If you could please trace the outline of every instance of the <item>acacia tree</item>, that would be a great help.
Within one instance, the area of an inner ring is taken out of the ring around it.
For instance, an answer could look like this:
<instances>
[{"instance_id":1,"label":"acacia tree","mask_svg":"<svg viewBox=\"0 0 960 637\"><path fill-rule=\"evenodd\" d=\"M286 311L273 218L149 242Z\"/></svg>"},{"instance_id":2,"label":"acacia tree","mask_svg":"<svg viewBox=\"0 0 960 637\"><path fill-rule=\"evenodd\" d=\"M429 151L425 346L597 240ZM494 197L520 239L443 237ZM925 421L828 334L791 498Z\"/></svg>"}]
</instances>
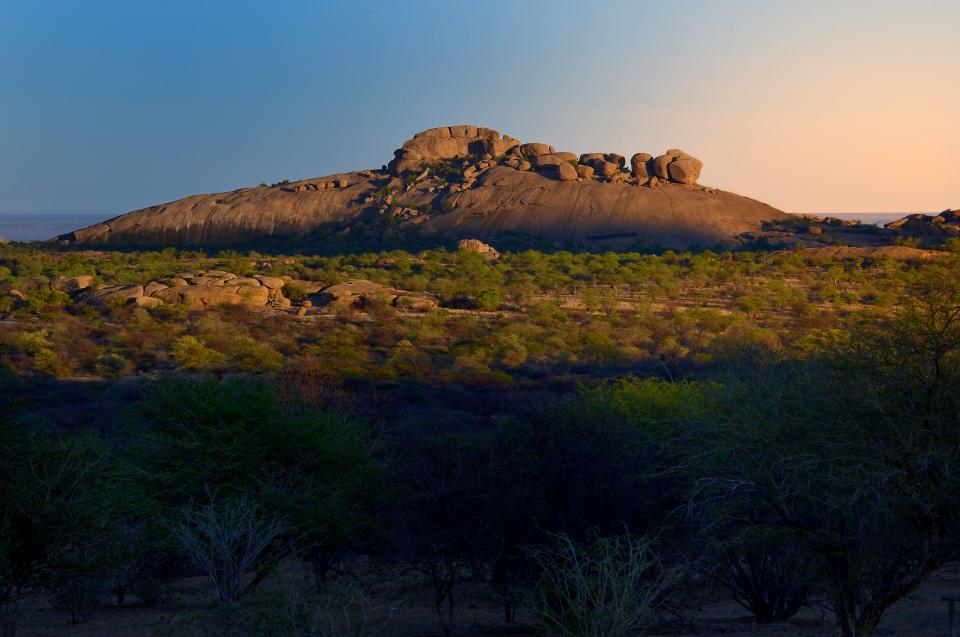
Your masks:
<instances>
[{"instance_id":1,"label":"acacia tree","mask_svg":"<svg viewBox=\"0 0 960 637\"><path fill-rule=\"evenodd\" d=\"M127 477L142 516L168 528L180 521L184 505L202 506L239 497L263 504L262 516L286 519L283 532L274 536L275 543L288 545L294 538L301 556L312 566L318 588L323 588L340 554L368 536L374 521L371 509L378 501L380 473L376 438L363 422L341 414L283 402L279 393L266 382L240 379L225 382L186 380L164 381L153 387L140 406L142 416L126 455Z\"/></svg>"},{"instance_id":2,"label":"acacia tree","mask_svg":"<svg viewBox=\"0 0 960 637\"><path fill-rule=\"evenodd\" d=\"M414 456L404 470L404 494L398 514L398 538L403 558L412 569L425 577L433 589L435 610L443 635L448 636L454 633L455 610L460 586L463 582L478 578L496 544L490 512L492 488L492 468L487 440L450 435L426 441L413 450Z\"/></svg>"},{"instance_id":3,"label":"acacia tree","mask_svg":"<svg viewBox=\"0 0 960 637\"><path fill-rule=\"evenodd\" d=\"M107 474L109 454L96 440L83 434L66 434L58 436L10 421L0 411L0 562L0 622L12 623L16 616L6 610L39 590L58 587L72 578L86 575L98 565L90 556L96 554L111 512L112 500Z\"/></svg>"},{"instance_id":4,"label":"acacia tree","mask_svg":"<svg viewBox=\"0 0 960 637\"><path fill-rule=\"evenodd\" d=\"M699 430L712 450L699 456L705 461L695 503L738 518L742 524L767 526L787 532L818 558L820 575L829 586L833 608L843 637L870 637L888 608L913 590L952 553L951 531L956 523L958 480L954 467L960 459L960 288L946 277L927 273L896 316L882 320L864 320L829 345L826 359L788 368L768 369L730 384L721 424ZM757 517L741 515L747 509L763 513Z\"/></svg>"}]
</instances>

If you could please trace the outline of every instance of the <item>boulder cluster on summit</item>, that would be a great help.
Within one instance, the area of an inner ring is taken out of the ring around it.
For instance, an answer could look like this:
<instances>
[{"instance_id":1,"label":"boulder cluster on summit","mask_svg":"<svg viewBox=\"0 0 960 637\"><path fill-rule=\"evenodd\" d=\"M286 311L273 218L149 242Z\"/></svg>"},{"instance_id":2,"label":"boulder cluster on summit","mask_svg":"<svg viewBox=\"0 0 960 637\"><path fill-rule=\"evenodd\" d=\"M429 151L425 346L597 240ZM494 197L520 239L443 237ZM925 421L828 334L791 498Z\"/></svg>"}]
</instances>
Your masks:
<instances>
[{"instance_id":1,"label":"boulder cluster on summit","mask_svg":"<svg viewBox=\"0 0 960 637\"><path fill-rule=\"evenodd\" d=\"M397 174L422 170L432 162L472 157L491 165L502 165L521 171L536 171L563 181L573 181L595 179L626 182L653 187L665 182L690 185L696 184L703 166L701 161L681 150L671 149L658 157L644 152L632 155L628 168L625 156L614 153L595 152L578 155L570 152L558 151L552 146L542 143L525 143L491 129L469 125L458 125L434 128L418 133L404 143L394 154L394 158L386 168L392 173Z\"/></svg>"}]
</instances>

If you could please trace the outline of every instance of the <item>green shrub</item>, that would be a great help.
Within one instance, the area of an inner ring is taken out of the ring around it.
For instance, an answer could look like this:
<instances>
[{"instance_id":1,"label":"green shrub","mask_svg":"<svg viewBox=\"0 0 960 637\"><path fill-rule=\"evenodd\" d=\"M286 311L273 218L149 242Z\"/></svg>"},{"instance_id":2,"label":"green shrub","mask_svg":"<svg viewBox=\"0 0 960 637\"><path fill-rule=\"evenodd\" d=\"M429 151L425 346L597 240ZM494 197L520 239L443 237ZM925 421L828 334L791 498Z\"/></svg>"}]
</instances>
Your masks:
<instances>
[{"instance_id":1,"label":"green shrub","mask_svg":"<svg viewBox=\"0 0 960 637\"><path fill-rule=\"evenodd\" d=\"M227 357L218 351L207 347L201 339L187 334L176 339L172 345L171 354L178 367L185 369L210 369L220 366L226 361Z\"/></svg>"}]
</instances>

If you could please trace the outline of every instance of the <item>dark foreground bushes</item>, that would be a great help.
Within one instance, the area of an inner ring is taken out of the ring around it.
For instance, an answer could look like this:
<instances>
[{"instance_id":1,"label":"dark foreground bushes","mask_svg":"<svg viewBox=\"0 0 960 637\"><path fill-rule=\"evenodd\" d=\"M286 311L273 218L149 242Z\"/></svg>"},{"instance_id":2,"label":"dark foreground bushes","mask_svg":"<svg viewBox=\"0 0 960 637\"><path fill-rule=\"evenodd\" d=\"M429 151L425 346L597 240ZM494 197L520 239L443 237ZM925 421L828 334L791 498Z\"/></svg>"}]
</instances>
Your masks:
<instances>
[{"instance_id":1,"label":"dark foreground bushes","mask_svg":"<svg viewBox=\"0 0 960 637\"><path fill-rule=\"evenodd\" d=\"M888 608L956 554L957 464L960 459L960 298L949 281L928 282L899 316L857 324L820 342L816 356L748 363L708 380L673 383L628 378L594 386L549 405L536 405L439 435L397 430L389 417L378 424L301 399L262 380L165 380L150 386L125 416L126 429L93 433L55 431L24 418L10 402L0 416L0 620L10 635L20 600L45 593L83 622L110 593L117 603L158 601L169 578L204 573L222 605L220 620L257 627L253 634L330 634L375 625L376 604L341 575L357 568L420 583L430 595L442 633L455 634L466 587L486 583L502 602L505 622L532 617L554 634L622 636L655 623L683 619L689 589L725 591L763 622L786 621L804 605L820 602L832 610L844 637L869 637ZM279 582L297 562L310 573L309 586L264 607L264 582ZM327 633L302 631L308 617L323 618Z\"/></svg>"}]
</instances>

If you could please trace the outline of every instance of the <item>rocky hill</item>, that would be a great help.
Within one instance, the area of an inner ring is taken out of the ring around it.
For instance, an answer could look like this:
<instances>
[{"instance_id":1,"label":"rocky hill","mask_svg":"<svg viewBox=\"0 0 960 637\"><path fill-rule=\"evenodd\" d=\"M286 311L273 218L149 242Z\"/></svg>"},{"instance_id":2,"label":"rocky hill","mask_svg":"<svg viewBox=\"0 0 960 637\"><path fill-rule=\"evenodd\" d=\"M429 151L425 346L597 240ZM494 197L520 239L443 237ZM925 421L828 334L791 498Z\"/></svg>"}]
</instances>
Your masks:
<instances>
[{"instance_id":1,"label":"rocky hill","mask_svg":"<svg viewBox=\"0 0 960 637\"><path fill-rule=\"evenodd\" d=\"M595 152L578 155L541 143L525 143L487 128L464 125L429 129L407 140L383 169L359 171L220 193L198 195L138 210L57 238L71 244L215 246L248 244L266 239L308 244L361 238L380 241L410 238L452 241L465 238L496 239L505 235L582 247L734 247L761 230L763 222L786 218L785 213L758 201L697 184L703 163L677 148L656 156L640 152L628 159L615 153Z\"/></svg>"}]
</instances>

